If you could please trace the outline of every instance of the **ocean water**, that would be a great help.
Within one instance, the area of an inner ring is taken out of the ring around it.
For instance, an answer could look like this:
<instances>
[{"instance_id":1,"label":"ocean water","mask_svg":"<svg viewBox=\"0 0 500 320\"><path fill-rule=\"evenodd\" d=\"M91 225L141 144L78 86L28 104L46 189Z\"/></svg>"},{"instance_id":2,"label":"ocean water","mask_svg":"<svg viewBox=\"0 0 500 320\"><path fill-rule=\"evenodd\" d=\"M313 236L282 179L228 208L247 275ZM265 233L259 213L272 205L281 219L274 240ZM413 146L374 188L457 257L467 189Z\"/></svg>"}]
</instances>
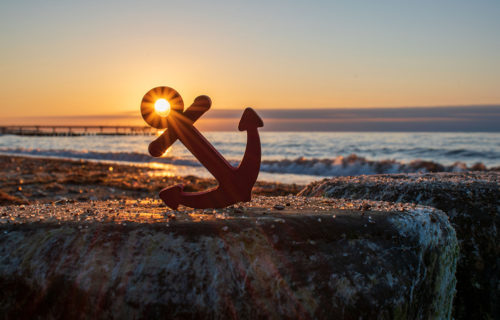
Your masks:
<instances>
[{"instance_id":1,"label":"ocean water","mask_svg":"<svg viewBox=\"0 0 500 320\"><path fill-rule=\"evenodd\" d=\"M262 164L259 180L303 184L326 177L368 174L425 172L430 171L461 171L480 163L489 168L500 166L500 133L409 133L303 132L261 132L262 150ZM211 176L180 142L176 142L162 158L154 158L148 155L147 146L156 137L150 136L121 136L33 137L6 135L0 135L0 153L4 154L81 159L100 161L122 162L163 168L166 175L195 175L205 177ZM246 134L238 132L207 132L205 136L223 156L236 167L243 156L246 144Z\"/></svg>"}]
</instances>

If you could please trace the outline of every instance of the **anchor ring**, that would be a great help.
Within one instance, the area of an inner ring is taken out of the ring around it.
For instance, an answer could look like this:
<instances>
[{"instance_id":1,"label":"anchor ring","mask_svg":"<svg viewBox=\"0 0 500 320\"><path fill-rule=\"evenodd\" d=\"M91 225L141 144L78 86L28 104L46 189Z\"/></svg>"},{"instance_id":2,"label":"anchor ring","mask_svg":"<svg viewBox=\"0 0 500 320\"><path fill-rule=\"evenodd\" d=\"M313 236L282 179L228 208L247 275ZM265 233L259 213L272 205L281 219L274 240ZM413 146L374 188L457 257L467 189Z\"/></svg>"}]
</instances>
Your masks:
<instances>
[{"instance_id":1,"label":"anchor ring","mask_svg":"<svg viewBox=\"0 0 500 320\"><path fill-rule=\"evenodd\" d=\"M165 86L159 86L161 87L156 87L148 91L144 96L141 103L141 114L146 123L157 129L166 129L168 126L168 117L172 115L172 112L182 113L184 109L184 105L182 97L175 89ZM159 111L159 106L162 107ZM160 99L166 100L164 102Z\"/></svg>"}]
</instances>

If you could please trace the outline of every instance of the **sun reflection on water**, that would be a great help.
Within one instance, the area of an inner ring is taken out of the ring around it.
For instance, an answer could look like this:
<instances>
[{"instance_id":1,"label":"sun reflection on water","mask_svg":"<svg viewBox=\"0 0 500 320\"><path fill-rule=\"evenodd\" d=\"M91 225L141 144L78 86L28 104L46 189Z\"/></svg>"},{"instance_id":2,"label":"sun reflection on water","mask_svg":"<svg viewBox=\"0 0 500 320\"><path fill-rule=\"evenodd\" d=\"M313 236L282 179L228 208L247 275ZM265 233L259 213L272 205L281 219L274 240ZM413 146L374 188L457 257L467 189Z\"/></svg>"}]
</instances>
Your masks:
<instances>
[{"instance_id":1,"label":"sun reflection on water","mask_svg":"<svg viewBox=\"0 0 500 320\"><path fill-rule=\"evenodd\" d=\"M168 164L158 163L152 162L154 163L150 163L149 162L148 167L154 170L149 172L148 171L148 176L153 177L173 177L177 175L173 173L176 172L175 167L174 165ZM167 150L166 154L169 151Z\"/></svg>"}]
</instances>

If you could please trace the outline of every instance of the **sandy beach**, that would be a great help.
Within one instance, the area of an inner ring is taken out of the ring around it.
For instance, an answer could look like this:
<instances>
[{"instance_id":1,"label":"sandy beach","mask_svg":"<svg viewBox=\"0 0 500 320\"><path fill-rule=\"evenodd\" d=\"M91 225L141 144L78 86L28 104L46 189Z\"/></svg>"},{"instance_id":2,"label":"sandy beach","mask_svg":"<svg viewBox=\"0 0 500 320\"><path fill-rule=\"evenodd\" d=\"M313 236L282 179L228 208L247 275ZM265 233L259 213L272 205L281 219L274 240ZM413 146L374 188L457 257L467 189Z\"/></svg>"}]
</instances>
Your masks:
<instances>
[{"instance_id":1,"label":"sandy beach","mask_svg":"<svg viewBox=\"0 0 500 320\"><path fill-rule=\"evenodd\" d=\"M68 201L85 202L91 200L131 200L149 198L157 198L158 191L173 184L185 184L185 190L191 192L204 190L216 185L216 181L212 179L205 179L192 176L181 177L171 176L162 169L146 166L123 165L121 164L86 161L24 157L0 156L0 165L2 173L0 177L0 205L52 203L59 201ZM254 195L264 195L275 196L295 194L305 186L292 184L283 184L275 182L257 182L253 190Z\"/></svg>"}]
</instances>

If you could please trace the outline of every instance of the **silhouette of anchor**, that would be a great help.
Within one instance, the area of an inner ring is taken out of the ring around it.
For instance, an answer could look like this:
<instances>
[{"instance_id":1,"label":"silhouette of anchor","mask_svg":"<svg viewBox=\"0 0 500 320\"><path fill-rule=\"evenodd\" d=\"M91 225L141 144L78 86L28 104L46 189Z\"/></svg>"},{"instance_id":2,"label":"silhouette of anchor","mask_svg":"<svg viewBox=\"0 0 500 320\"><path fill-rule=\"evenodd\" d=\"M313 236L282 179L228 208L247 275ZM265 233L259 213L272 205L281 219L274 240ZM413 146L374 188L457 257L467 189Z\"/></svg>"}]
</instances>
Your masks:
<instances>
[{"instance_id":1,"label":"silhouette of anchor","mask_svg":"<svg viewBox=\"0 0 500 320\"><path fill-rule=\"evenodd\" d=\"M188 193L183 191L183 184L176 185L163 189L159 194L160 198L164 201L167 206L175 210L181 204L185 206L199 209L212 208L223 208L238 202L250 201L252 188L256 181L260 169L261 157L261 147L259 134L257 128L263 127L263 121L252 108L245 109L238 125L239 131L247 131L247 143L245 153L241 162L237 168L233 167L210 143L193 125L211 106L211 99L207 96L198 96L190 107L184 111L184 103L179 93L170 87L156 87L146 93L141 104L141 113L144 119L150 126L160 129L166 129L160 136L149 145L149 153L154 157L159 157L177 140L181 141L184 145L208 170L218 181L218 187L204 191ZM170 113L165 116L160 116L154 106L157 99L165 99L170 105Z\"/></svg>"}]
</instances>

